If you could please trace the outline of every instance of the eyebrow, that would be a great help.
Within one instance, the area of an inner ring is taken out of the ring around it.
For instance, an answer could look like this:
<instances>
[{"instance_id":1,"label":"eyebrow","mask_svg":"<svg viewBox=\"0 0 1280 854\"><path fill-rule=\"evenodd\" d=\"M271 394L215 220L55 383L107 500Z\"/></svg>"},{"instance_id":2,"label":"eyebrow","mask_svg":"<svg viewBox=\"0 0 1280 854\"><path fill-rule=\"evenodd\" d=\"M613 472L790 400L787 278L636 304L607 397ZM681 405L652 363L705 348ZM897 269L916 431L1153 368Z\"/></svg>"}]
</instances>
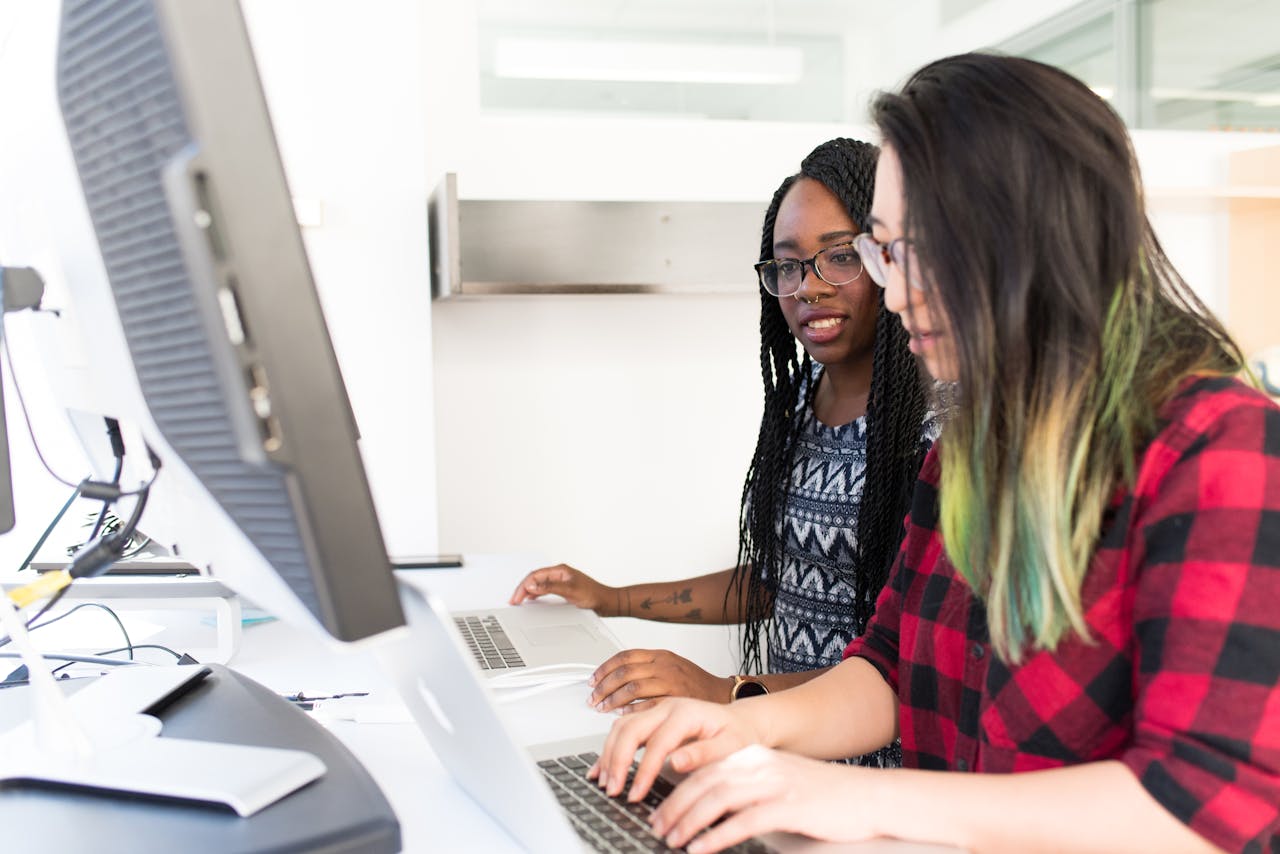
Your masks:
<instances>
[{"instance_id":1,"label":"eyebrow","mask_svg":"<svg viewBox=\"0 0 1280 854\"><path fill-rule=\"evenodd\" d=\"M868 214L867 221L867 232L872 233L878 228L884 231L890 231L886 223L881 219L872 214Z\"/></svg>"},{"instance_id":2,"label":"eyebrow","mask_svg":"<svg viewBox=\"0 0 1280 854\"><path fill-rule=\"evenodd\" d=\"M858 233L852 230L843 229L825 233L819 236L818 242L823 243L828 243L840 238L852 238ZM781 249L795 250L799 247L797 241L791 240L775 241L774 248L775 252Z\"/></svg>"}]
</instances>

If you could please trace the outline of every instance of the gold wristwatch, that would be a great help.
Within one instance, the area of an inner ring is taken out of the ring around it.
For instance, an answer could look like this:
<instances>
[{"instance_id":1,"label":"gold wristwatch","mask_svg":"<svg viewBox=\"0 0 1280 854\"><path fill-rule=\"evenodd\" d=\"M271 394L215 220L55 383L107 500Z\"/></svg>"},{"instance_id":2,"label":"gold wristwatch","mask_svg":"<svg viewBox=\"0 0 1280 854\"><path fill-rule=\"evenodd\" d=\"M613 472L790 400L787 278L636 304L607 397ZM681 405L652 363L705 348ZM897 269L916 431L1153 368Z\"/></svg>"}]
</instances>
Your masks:
<instances>
[{"instance_id":1,"label":"gold wristwatch","mask_svg":"<svg viewBox=\"0 0 1280 854\"><path fill-rule=\"evenodd\" d=\"M767 695L769 691L766 685L755 677L736 675L733 676L735 681L731 695L731 700L734 701L751 697Z\"/></svg>"}]
</instances>

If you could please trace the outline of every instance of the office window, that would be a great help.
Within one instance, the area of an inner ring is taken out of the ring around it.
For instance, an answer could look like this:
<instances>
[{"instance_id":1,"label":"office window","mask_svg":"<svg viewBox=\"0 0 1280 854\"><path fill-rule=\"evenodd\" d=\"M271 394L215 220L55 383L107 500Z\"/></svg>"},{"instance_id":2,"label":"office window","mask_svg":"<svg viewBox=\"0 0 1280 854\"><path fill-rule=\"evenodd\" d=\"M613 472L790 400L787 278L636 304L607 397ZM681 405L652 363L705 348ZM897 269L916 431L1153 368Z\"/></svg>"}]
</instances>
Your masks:
<instances>
[{"instance_id":1,"label":"office window","mask_svg":"<svg viewBox=\"0 0 1280 854\"><path fill-rule=\"evenodd\" d=\"M1106 12L1069 27L1063 32L1050 35L1033 48L1019 52L1024 56L1059 67L1085 82L1103 97L1115 101L1118 82L1114 13Z\"/></svg>"},{"instance_id":2,"label":"office window","mask_svg":"<svg viewBox=\"0 0 1280 854\"><path fill-rule=\"evenodd\" d=\"M1143 17L1150 34L1150 127L1191 130L1211 129L1265 131L1280 131L1280 4L1272 0L1220 0L1211 4L1193 0L1159 0L1146 6Z\"/></svg>"},{"instance_id":3,"label":"office window","mask_svg":"<svg viewBox=\"0 0 1280 854\"><path fill-rule=\"evenodd\" d=\"M1223 0L1212 5L1196 0L1087 0L999 45L1006 51L1053 64L1077 76L1108 98L1131 126L1157 129L1280 131L1280 18L1280 4L1272 0Z\"/></svg>"}]
</instances>

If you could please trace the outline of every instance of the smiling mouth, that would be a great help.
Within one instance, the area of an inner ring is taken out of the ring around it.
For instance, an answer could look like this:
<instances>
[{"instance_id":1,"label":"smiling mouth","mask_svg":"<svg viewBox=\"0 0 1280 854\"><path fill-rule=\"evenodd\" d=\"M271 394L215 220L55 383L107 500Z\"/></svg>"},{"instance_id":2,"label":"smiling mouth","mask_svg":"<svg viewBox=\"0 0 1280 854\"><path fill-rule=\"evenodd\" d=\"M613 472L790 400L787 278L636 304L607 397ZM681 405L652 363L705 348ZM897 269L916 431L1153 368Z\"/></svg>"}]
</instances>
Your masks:
<instances>
[{"instance_id":1,"label":"smiling mouth","mask_svg":"<svg viewBox=\"0 0 1280 854\"><path fill-rule=\"evenodd\" d=\"M842 324L845 318L835 317L830 317L809 321L806 325L808 328L817 330L834 328Z\"/></svg>"}]
</instances>

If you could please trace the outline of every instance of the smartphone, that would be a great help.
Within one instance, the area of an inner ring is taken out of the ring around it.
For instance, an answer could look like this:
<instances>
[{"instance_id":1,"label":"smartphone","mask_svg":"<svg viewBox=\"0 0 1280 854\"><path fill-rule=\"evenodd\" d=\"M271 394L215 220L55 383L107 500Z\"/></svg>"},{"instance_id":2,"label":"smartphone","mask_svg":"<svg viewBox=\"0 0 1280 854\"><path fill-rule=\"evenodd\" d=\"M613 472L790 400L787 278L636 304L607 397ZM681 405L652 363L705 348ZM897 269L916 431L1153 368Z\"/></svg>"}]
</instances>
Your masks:
<instances>
[{"instance_id":1,"label":"smartphone","mask_svg":"<svg viewBox=\"0 0 1280 854\"><path fill-rule=\"evenodd\" d=\"M392 558L392 565L394 569L401 570L459 568L463 567L463 557L459 554L441 554L437 555L412 556Z\"/></svg>"}]
</instances>

